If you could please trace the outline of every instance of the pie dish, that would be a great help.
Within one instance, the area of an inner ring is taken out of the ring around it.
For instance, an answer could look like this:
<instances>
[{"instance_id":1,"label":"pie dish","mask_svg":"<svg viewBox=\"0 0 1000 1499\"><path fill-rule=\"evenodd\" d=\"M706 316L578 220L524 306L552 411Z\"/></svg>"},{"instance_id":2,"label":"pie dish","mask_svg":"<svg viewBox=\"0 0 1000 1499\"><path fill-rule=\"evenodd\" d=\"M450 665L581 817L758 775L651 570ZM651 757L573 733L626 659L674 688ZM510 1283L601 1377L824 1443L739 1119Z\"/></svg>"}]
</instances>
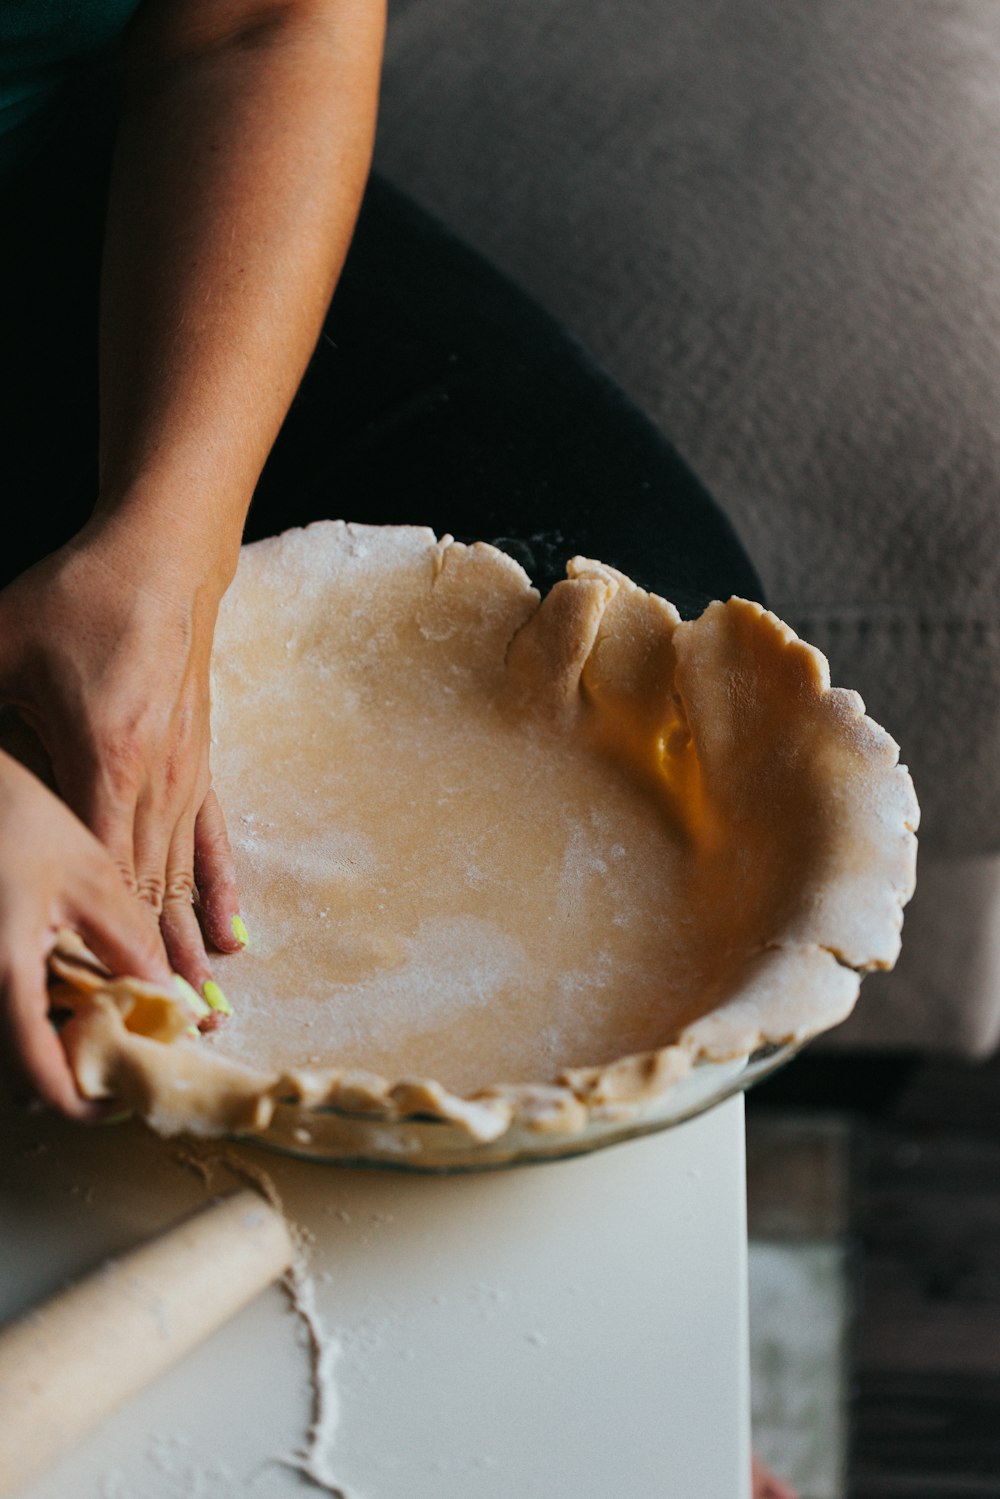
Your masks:
<instances>
[{"instance_id":1,"label":"pie dish","mask_svg":"<svg viewBox=\"0 0 1000 1499\"><path fill-rule=\"evenodd\" d=\"M235 1012L216 1032L194 1036L184 1001L133 979L110 979L68 933L51 958L55 1003L73 1010L61 1033L82 1092L119 1098L161 1133L236 1134L340 1158L434 1167L560 1153L678 1116L678 1100L710 1096L762 1049L793 1048L850 1013L864 972L893 965L914 877L917 800L893 739L867 717L857 693L831 688L825 659L761 606L738 598L712 604L693 622L603 563L577 557L543 601L515 561L485 543L466 546L423 529L325 522L247 547L220 615L213 668L214 779L228 818L251 945L214 965Z\"/></svg>"}]
</instances>

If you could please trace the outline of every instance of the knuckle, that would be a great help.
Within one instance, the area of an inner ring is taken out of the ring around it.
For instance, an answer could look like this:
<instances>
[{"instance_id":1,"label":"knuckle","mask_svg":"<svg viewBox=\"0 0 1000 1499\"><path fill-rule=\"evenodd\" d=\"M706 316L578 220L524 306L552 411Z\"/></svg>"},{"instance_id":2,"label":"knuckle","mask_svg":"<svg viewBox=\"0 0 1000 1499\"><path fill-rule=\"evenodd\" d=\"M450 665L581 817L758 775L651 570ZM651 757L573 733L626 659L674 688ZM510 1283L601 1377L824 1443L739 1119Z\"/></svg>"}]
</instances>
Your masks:
<instances>
[{"instance_id":1,"label":"knuckle","mask_svg":"<svg viewBox=\"0 0 1000 1499\"><path fill-rule=\"evenodd\" d=\"M98 857L92 858L81 867L75 887L77 904L83 909L94 907L118 909L128 897L134 894L134 874L124 861L115 859L101 847Z\"/></svg>"},{"instance_id":2,"label":"knuckle","mask_svg":"<svg viewBox=\"0 0 1000 1499\"><path fill-rule=\"evenodd\" d=\"M165 890L165 904L172 906L190 906L194 903L196 896L196 888L193 874L187 871L172 872L167 879Z\"/></svg>"},{"instance_id":3,"label":"knuckle","mask_svg":"<svg viewBox=\"0 0 1000 1499\"><path fill-rule=\"evenodd\" d=\"M113 892L117 895L119 885L123 885L128 892L134 895L139 892L133 867L121 857L109 857L108 861L102 861L97 878L99 887L110 896Z\"/></svg>"},{"instance_id":4,"label":"knuckle","mask_svg":"<svg viewBox=\"0 0 1000 1499\"><path fill-rule=\"evenodd\" d=\"M92 864L84 880L84 889L103 905L120 905L123 896L136 894L135 871L125 857L109 855Z\"/></svg>"},{"instance_id":5,"label":"knuckle","mask_svg":"<svg viewBox=\"0 0 1000 1499\"><path fill-rule=\"evenodd\" d=\"M165 891L164 882L162 878L150 876L141 876L135 880L135 895L157 915L161 913L163 908Z\"/></svg>"}]
</instances>

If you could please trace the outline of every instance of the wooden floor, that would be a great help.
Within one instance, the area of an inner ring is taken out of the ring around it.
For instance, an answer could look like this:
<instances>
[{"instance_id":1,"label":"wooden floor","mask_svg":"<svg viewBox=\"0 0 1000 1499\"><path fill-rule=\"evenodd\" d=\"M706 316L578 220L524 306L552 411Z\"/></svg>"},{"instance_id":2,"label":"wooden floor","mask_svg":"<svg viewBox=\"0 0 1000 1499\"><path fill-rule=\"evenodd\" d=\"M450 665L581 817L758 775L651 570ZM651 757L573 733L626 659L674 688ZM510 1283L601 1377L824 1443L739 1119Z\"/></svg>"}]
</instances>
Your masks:
<instances>
[{"instance_id":1,"label":"wooden floor","mask_svg":"<svg viewBox=\"0 0 1000 1499\"><path fill-rule=\"evenodd\" d=\"M855 1248L855 1320L851 1353L852 1383L848 1499L1000 1499L1000 1061L977 1067L945 1063L918 1065L901 1058L881 1065L858 1062L851 1082L849 1061L802 1058L784 1079L759 1089L750 1109L800 1109L811 1101L840 1113L852 1129L851 1238Z\"/></svg>"}]
</instances>

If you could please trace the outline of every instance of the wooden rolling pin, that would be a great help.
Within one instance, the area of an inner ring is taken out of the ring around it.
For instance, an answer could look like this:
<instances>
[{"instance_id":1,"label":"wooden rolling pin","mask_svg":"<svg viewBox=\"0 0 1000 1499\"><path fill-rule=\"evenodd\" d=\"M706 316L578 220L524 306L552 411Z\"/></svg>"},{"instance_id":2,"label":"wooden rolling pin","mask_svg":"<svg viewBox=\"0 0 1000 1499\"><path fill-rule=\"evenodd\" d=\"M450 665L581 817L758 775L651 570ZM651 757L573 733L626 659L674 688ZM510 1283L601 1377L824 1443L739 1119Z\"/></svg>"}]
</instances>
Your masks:
<instances>
[{"instance_id":1,"label":"wooden rolling pin","mask_svg":"<svg viewBox=\"0 0 1000 1499\"><path fill-rule=\"evenodd\" d=\"M257 1194L246 1189L212 1203L126 1255L109 1261L88 1277L51 1298L0 1332L0 1496L11 1496L133 1394L184 1355L288 1269L294 1250L286 1220Z\"/></svg>"}]
</instances>

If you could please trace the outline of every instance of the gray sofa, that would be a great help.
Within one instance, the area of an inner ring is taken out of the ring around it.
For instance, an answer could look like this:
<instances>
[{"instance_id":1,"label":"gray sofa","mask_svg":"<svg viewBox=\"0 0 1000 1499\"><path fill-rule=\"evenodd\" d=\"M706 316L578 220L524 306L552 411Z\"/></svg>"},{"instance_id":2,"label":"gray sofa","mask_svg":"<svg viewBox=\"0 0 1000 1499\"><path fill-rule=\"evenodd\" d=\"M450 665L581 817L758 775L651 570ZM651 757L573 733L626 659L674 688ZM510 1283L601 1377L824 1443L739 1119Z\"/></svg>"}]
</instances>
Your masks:
<instances>
[{"instance_id":1,"label":"gray sofa","mask_svg":"<svg viewBox=\"0 0 1000 1499\"><path fill-rule=\"evenodd\" d=\"M839 1045L942 1049L982 1056L1000 1043L1000 157L1000 5L980 0L496 0L398 0L392 4L377 165L516 278L572 330L661 425L731 514L761 572L773 608L829 656L834 682L860 689L872 714L896 736L913 773L923 810L919 880L896 971L867 981L856 1015L835 1035Z\"/></svg>"}]
</instances>

